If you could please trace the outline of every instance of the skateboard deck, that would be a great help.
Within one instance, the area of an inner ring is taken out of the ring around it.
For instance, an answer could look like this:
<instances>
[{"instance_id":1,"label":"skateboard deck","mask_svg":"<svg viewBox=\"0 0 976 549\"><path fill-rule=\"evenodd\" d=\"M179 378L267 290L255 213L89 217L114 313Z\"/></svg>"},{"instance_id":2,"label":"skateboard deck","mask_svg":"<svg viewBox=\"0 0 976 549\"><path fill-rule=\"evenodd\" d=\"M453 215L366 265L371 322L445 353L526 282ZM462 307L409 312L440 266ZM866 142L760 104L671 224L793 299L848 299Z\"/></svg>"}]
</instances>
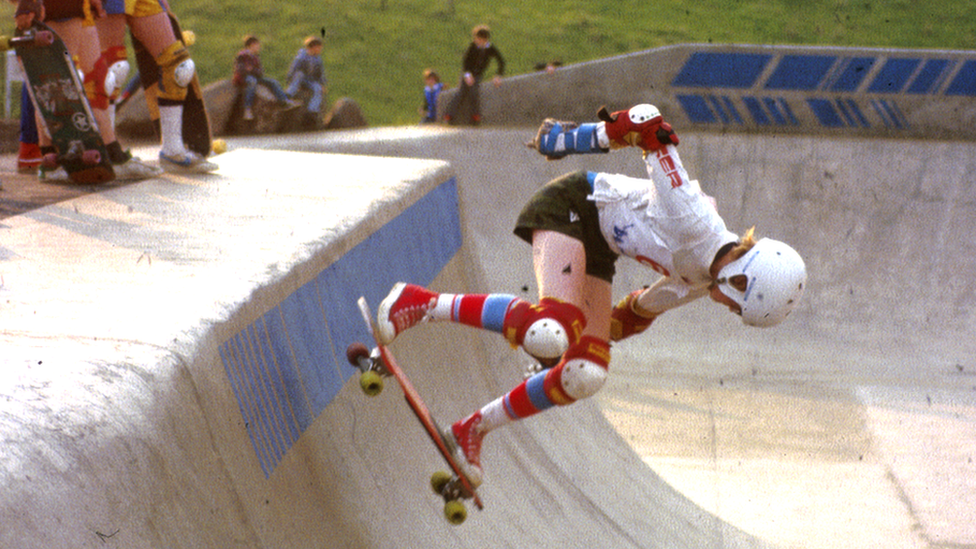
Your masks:
<instances>
[{"instance_id":1,"label":"skateboard deck","mask_svg":"<svg viewBox=\"0 0 976 549\"><path fill-rule=\"evenodd\" d=\"M44 164L50 167L59 164L64 168L73 182L86 184L107 182L115 178L114 172L80 79L78 71L63 41L48 26L36 21L29 29L17 31L16 36L8 41L15 49L28 84L26 88L38 113L43 129L51 139L57 154L45 156Z\"/></svg>"},{"instance_id":2,"label":"skateboard deck","mask_svg":"<svg viewBox=\"0 0 976 549\"><path fill-rule=\"evenodd\" d=\"M375 358L369 359L362 356L370 351L361 344L353 343L346 352L350 362L365 372L373 372L377 369L394 377L402 389L407 403L452 471L452 476L438 478L439 474L435 473L432 482L435 491L444 496L446 502L445 511L449 521L457 524L464 520L463 516L453 519L451 505L461 498L471 499L479 510L483 509L483 503L475 489L466 478L444 439L438 426L427 406L415 388L398 365L389 348L378 341L372 311L364 297L360 297L357 303L364 320L376 343ZM362 380L364 392L375 394L379 392L379 387L367 388L366 380ZM376 368L371 368L363 364L370 361Z\"/></svg>"},{"instance_id":3,"label":"skateboard deck","mask_svg":"<svg viewBox=\"0 0 976 549\"><path fill-rule=\"evenodd\" d=\"M210 155L212 148L212 137L209 118L202 96L202 89L196 72L189 86L183 108L182 125L182 137L188 149L205 157ZM158 135L160 134L160 119L158 97L160 70L154 58L142 43L132 36L132 43L143 89L151 119ZM177 19L171 13L169 16L174 33L178 40L188 46Z\"/></svg>"}]
</instances>

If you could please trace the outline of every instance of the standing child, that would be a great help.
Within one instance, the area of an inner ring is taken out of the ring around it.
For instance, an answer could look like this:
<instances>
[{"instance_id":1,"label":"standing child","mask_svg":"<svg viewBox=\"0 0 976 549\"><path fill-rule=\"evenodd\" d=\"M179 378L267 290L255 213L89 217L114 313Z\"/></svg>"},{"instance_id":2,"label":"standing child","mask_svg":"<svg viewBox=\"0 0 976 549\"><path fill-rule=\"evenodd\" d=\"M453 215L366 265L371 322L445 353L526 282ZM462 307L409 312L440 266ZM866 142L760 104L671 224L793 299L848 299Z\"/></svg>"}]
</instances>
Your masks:
<instances>
[{"instance_id":1,"label":"standing child","mask_svg":"<svg viewBox=\"0 0 976 549\"><path fill-rule=\"evenodd\" d=\"M425 83L424 94L425 101L422 111L422 118L421 123L433 123L437 121L437 102L440 94L443 89L443 85L437 72L432 69L426 69L423 74Z\"/></svg>"},{"instance_id":2,"label":"standing child","mask_svg":"<svg viewBox=\"0 0 976 549\"><path fill-rule=\"evenodd\" d=\"M320 114L326 91L327 82L324 71L324 64L321 58L323 44L322 40L316 37L309 36L304 41L303 48L298 51L289 69L286 79L288 83L287 95L294 97L301 88L308 88L311 92L313 97L307 102L303 126L315 128L321 118Z\"/></svg>"},{"instance_id":3,"label":"standing child","mask_svg":"<svg viewBox=\"0 0 976 549\"><path fill-rule=\"evenodd\" d=\"M478 25L472 31L472 41L465 53L463 60L463 73L457 94L453 98L445 113L445 122L458 124L462 123L461 118L465 110L470 112L469 121L471 125L478 125L481 120L479 86L483 76L491 60L496 59L497 69L493 82L496 87L500 84L501 78L504 74L505 62L499 51L490 41L490 29L485 25Z\"/></svg>"}]
</instances>

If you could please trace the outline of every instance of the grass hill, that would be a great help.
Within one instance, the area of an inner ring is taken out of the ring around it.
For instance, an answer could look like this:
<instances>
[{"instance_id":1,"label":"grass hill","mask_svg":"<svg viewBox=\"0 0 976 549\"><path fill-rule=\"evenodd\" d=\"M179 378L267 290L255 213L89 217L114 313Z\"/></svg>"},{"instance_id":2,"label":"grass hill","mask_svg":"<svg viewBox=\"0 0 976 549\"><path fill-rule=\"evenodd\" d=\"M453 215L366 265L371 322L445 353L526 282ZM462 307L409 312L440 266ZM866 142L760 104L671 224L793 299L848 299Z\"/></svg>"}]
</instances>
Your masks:
<instances>
[{"instance_id":1,"label":"grass hill","mask_svg":"<svg viewBox=\"0 0 976 549\"><path fill-rule=\"evenodd\" d=\"M318 0L314 2L291 0L246 0L232 3L222 0L169 0L185 29L195 30L198 40L191 50L204 84L229 76L243 35L253 33L263 40L262 60L268 75L282 80L292 58L306 35L325 36L324 56L332 101L346 95L359 102L371 126L415 124L422 99L422 70L429 66L439 71L447 86L456 86L460 72L460 58L470 39L470 28L481 22L491 26L494 42L506 58L508 75L532 72L537 63L556 59L568 64L672 44L693 42L822 45L948 49L976 49L976 4L967 0L833 0L810 2L803 0L669 0L654 2L647 0ZM12 28L12 5L0 4L0 15L7 23L1 30L7 35Z\"/></svg>"}]
</instances>

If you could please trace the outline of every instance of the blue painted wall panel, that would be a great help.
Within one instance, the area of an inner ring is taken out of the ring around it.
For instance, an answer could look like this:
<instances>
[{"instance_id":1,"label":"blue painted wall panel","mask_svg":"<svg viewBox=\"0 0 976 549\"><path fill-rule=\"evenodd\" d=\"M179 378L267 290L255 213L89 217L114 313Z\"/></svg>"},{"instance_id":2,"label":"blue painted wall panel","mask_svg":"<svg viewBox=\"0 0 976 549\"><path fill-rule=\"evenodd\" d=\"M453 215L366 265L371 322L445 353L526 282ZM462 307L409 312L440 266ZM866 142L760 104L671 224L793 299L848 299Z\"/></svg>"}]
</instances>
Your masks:
<instances>
[{"instance_id":1,"label":"blue painted wall panel","mask_svg":"<svg viewBox=\"0 0 976 549\"><path fill-rule=\"evenodd\" d=\"M692 122L699 123L708 123L717 122L717 117L710 109L706 100L701 96L696 95L678 94L677 99L685 113Z\"/></svg>"},{"instance_id":2,"label":"blue painted wall panel","mask_svg":"<svg viewBox=\"0 0 976 549\"><path fill-rule=\"evenodd\" d=\"M690 57L672 83L672 86L735 88L748 88L754 85L772 57L766 54L749 54L706 52L697 52Z\"/></svg>"},{"instance_id":3,"label":"blue painted wall panel","mask_svg":"<svg viewBox=\"0 0 976 549\"><path fill-rule=\"evenodd\" d=\"M427 286L461 247L461 235L456 181L452 178L434 189L347 253L219 347L221 357L260 467L266 476L270 476L277 465L301 434L325 408L355 371L345 360L345 348L354 341L369 343L371 339L354 301L364 294L374 308L395 282L403 280Z\"/></svg>"},{"instance_id":4,"label":"blue painted wall panel","mask_svg":"<svg viewBox=\"0 0 976 549\"><path fill-rule=\"evenodd\" d=\"M771 90L783 90L806 91L814 90L818 88L837 59L837 56L809 55L784 55L767 81L764 88Z\"/></svg>"},{"instance_id":5,"label":"blue painted wall panel","mask_svg":"<svg viewBox=\"0 0 976 549\"><path fill-rule=\"evenodd\" d=\"M874 93L900 93L904 88L909 79L913 73L921 63L921 59L901 58L890 58L884 64L878 74L873 80L869 86L868 91Z\"/></svg>"},{"instance_id":6,"label":"blue painted wall panel","mask_svg":"<svg viewBox=\"0 0 976 549\"><path fill-rule=\"evenodd\" d=\"M935 91L936 87L941 80L949 65L949 61L944 59L931 59L926 61L919 73L908 87L907 92L914 94L926 94Z\"/></svg>"},{"instance_id":7,"label":"blue painted wall panel","mask_svg":"<svg viewBox=\"0 0 976 549\"><path fill-rule=\"evenodd\" d=\"M965 62L955 77L946 89L945 94L955 96L976 96L976 60L971 60Z\"/></svg>"},{"instance_id":8,"label":"blue painted wall panel","mask_svg":"<svg viewBox=\"0 0 976 549\"><path fill-rule=\"evenodd\" d=\"M860 85L864 80L875 63L875 58L861 57L854 57L856 58L845 59L843 63L843 69L836 78L830 85L830 90L837 92L852 92L857 90Z\"/></svg>"}]
</instances>

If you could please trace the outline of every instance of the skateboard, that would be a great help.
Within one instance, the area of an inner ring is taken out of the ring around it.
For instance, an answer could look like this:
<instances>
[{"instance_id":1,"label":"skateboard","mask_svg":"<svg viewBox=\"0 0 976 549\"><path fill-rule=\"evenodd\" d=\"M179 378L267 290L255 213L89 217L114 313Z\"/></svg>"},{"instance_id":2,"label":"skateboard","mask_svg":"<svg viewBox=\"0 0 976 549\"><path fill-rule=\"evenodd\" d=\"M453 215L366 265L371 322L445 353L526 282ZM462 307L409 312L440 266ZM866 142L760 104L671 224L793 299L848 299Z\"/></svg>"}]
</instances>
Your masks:
<instances>
[{"instance_id":1,"label":"skateboard","mask_svg":"<svg viewBox=\"0 0 976 549\"><path fill-rule=\"evenodd\" d=\"M198 75L194 72L183 107L182 126L182 137L188 149L204 157L210 156L212 148L212 137L209 118L203 98ZM157 95L159 83L160 69L152 55L141 42L132 36L133 49L151 120L159 136L160 132L160 115ZM183 33L175 16L169 14L170 20L175 36L187 46L193 44L192 33Z\"/></svg>"},{"instance_id":2,"label":"skateboard","mask_svg":"<svg viewBox=\"0 0 976 549\"><path fill-rule=\"evenodd\" d=\"M44 130L50 137L56 153L45 155L43 162L45 167L52 168L61 165L66 171L73 182L86 184L107 182L116 178L80 79L78 71L65 45L55 32L42 23L36 21L30 28L18 31L9 42L16 52L27 81L27 89L38 113Z\"/></svg>"},{"instance_id":3,"label":"skateboard","mask_svg":"<svg viewBox=\"0 0 976 549\"><path fill-rule=\"evenodd\" d=\"M445 500L444 514L450 524L460 524L467 518L467 509L461 500L470 498L479 510L483 509L483 504L476 491L462 472L429 409L403 371L397 364L389 348L379 343L373 318L373 313L363 296L358 301L359 308L365 322L376 343L376 347L372 351L361 343L352 343L347 349L347 358L351 364L360 370L360 386L364 393L370 396L374 396L380 393L383 387L383 377L393 376L402 388L407 403L450 468L452 472L441 471L434 473L431 478L431 487L435 493Z\"/></svg>"}]
</instances>

